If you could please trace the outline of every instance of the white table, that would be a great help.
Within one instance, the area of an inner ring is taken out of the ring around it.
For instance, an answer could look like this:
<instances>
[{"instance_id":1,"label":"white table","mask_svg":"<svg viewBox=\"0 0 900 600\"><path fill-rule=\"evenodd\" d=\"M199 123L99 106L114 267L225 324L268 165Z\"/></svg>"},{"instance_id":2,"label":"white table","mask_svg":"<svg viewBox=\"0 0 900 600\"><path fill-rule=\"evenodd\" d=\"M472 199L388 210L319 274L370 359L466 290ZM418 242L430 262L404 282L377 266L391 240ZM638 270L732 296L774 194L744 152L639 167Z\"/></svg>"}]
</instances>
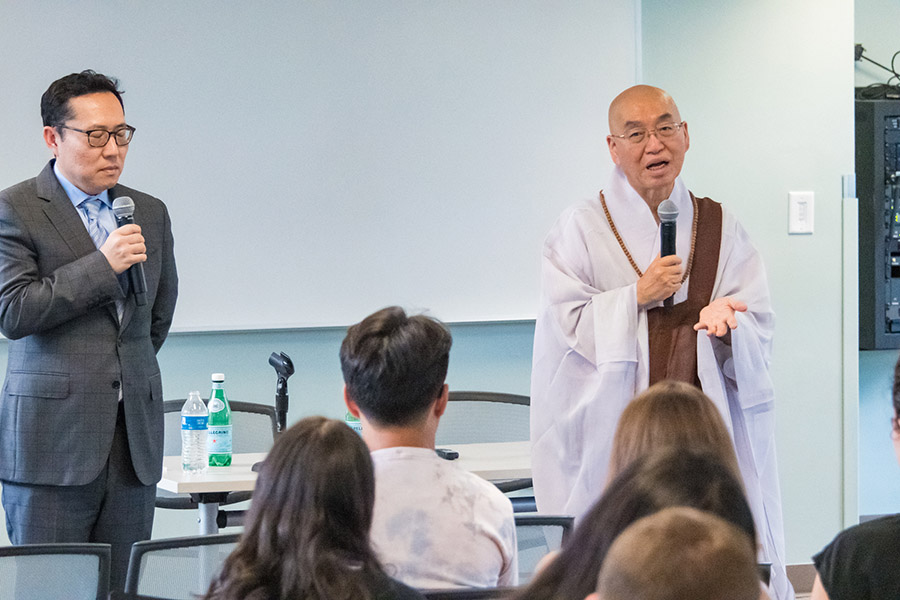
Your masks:
<instances>
[{"instance_id":1,"label":"white table","mask_svg":"<svg viewBox=\"0 0 900 600\"><path fill-rule=\"evenodd\" d=\"M265 459L265 453L233 454L231 467L210 467L203 473L188 473L183 471L180 456L164 456L162 478L157 485L161 489L175 493L197 494L199 498L199 521L201 534L211 534L219 532L216 522L219 503L228 492L254 490L258 473L251 471L252 465ZM442 446L459 452L459 458L453 461L462 468L488 480L531 478L530 441L508 442L446 445Z\"/></svg>"}]
</instances>

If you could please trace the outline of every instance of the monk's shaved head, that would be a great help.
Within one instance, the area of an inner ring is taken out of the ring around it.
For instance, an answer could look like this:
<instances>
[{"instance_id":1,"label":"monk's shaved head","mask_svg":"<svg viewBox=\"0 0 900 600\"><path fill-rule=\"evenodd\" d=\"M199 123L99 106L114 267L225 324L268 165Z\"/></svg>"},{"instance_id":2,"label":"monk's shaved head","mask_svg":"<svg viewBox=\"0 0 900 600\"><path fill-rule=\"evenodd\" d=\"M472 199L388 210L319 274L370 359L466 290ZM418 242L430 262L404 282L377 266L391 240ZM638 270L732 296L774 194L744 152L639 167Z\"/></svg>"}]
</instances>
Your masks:
<instances>
[{"instance_id":1,"label":"monk's shaved head","mask_svg":"<svg viewBox=\"0 0 900 600\"><path fill-rule=\"evenodd\" d=\"M662 89L647 85L636 85L621 92L610 104L608 116L610 132L621 133L626 126L629 108L636 105L650 103L657 103L666 105L673 121L680 122L681 118L677 107L671 96Z\"/></svg>"},{"instance_id":2,"label":"monk's shaved head","mask_svg":"<svg viewBox=\"0 0 900 600\"><path fill-rule=\"evenodd\" d=\"M662 89L646 85L638 85L626 89L613 100L609 108L609 133L607 142L613 162L619 167L633 189L643 198L654 213L659 203L671 194L675 181L681 170L686 152L690 143L687 126L683 121L672 97ZM668 126L663 134L659 134L659 126Z\"/></svg>"}]
</instances>

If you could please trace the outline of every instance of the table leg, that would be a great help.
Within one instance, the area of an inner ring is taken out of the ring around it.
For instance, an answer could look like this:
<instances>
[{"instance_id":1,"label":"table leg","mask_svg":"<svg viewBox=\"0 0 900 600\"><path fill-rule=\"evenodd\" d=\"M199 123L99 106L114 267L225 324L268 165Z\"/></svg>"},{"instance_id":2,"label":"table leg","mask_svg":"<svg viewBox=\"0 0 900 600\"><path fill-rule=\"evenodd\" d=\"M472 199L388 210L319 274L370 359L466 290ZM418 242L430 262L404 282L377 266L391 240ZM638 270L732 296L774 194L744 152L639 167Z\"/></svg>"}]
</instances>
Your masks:
<instances>
[{"instance_id":1,"label":"table leg","mask_svg":"<svg viewBox=\"0 0 900 600\"><path fill-rule=\"evenodd\" d=\"M219 531L216 520L219 507L219 502L200 502L198 504L199 520L199 535L206 535L217 534Z\"/></svg>"}]
</instances>

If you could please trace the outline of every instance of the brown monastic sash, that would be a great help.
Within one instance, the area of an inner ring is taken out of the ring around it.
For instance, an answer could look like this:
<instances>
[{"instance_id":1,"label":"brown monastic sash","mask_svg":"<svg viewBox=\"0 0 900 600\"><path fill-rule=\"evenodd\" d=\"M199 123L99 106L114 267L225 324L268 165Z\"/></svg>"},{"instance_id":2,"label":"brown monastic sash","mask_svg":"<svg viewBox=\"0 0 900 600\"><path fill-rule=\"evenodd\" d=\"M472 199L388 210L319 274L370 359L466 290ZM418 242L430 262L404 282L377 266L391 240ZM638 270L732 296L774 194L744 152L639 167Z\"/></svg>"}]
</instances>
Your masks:
<instances>
[{"instance_id":1,"label":"brown monastic sash","mask_svg":"<svg viewBox=\"0 0 900 600\"><path fill-rule=\"evenodd\" d=\"M688 282L688 296L686 301L676 304L668 312L661 306L648 311L649 343L649 381L651 385L664 379L672 379L700 386L697 370L696 342L698 333L693 330L693 325L697 323L700 310L710 303L718 265L722 228L722 206L708 198L696 198L698 214L696 242L691 270Z\"/></svg>"}]
</instances>

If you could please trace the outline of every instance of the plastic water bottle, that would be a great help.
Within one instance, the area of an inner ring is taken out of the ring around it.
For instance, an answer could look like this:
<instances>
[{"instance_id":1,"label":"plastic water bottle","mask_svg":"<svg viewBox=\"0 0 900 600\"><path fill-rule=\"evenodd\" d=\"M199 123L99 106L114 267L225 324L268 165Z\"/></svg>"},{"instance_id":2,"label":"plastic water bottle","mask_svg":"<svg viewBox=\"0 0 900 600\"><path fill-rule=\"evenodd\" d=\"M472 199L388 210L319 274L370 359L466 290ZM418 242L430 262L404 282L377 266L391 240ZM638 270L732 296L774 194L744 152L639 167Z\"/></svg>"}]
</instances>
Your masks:
<instances>
[{"instance_id":1,"label":"plastic water bottle","mask_svg":"<svg viewBox=\"0 0 900 600\"><path fill-rule=\"evenodd\" d=\"M200 472L206 470L208 464L207 441L208 411L206 406L200 397L200 391L191 391L181 411L182 464L183 471Z\"/></svg>"},{"instance_id":2,"label":"plastic water bottle","mask_svg":"<svg viewBox=\"0 0 900 600\"><path fill-rule=\"evenodd\" d=\"M209 415L207 445L209 466L229 466L232 461L232 421L230 407L225 393L224 384L225 376L221 373L213 373L212 378L212 388L208 405Z\"/></svg>"},{"instance_id":3,"label":"plastic water bottle","mask_svg":"<svg viewBox=\"0 0 900 600\"><path fill-rule=\"evenodd\" d=\"M362 424L360 420L347 410L345 417L345 423L352 429L361 435L362 433Z\"/></svg>"}]
</instances>

